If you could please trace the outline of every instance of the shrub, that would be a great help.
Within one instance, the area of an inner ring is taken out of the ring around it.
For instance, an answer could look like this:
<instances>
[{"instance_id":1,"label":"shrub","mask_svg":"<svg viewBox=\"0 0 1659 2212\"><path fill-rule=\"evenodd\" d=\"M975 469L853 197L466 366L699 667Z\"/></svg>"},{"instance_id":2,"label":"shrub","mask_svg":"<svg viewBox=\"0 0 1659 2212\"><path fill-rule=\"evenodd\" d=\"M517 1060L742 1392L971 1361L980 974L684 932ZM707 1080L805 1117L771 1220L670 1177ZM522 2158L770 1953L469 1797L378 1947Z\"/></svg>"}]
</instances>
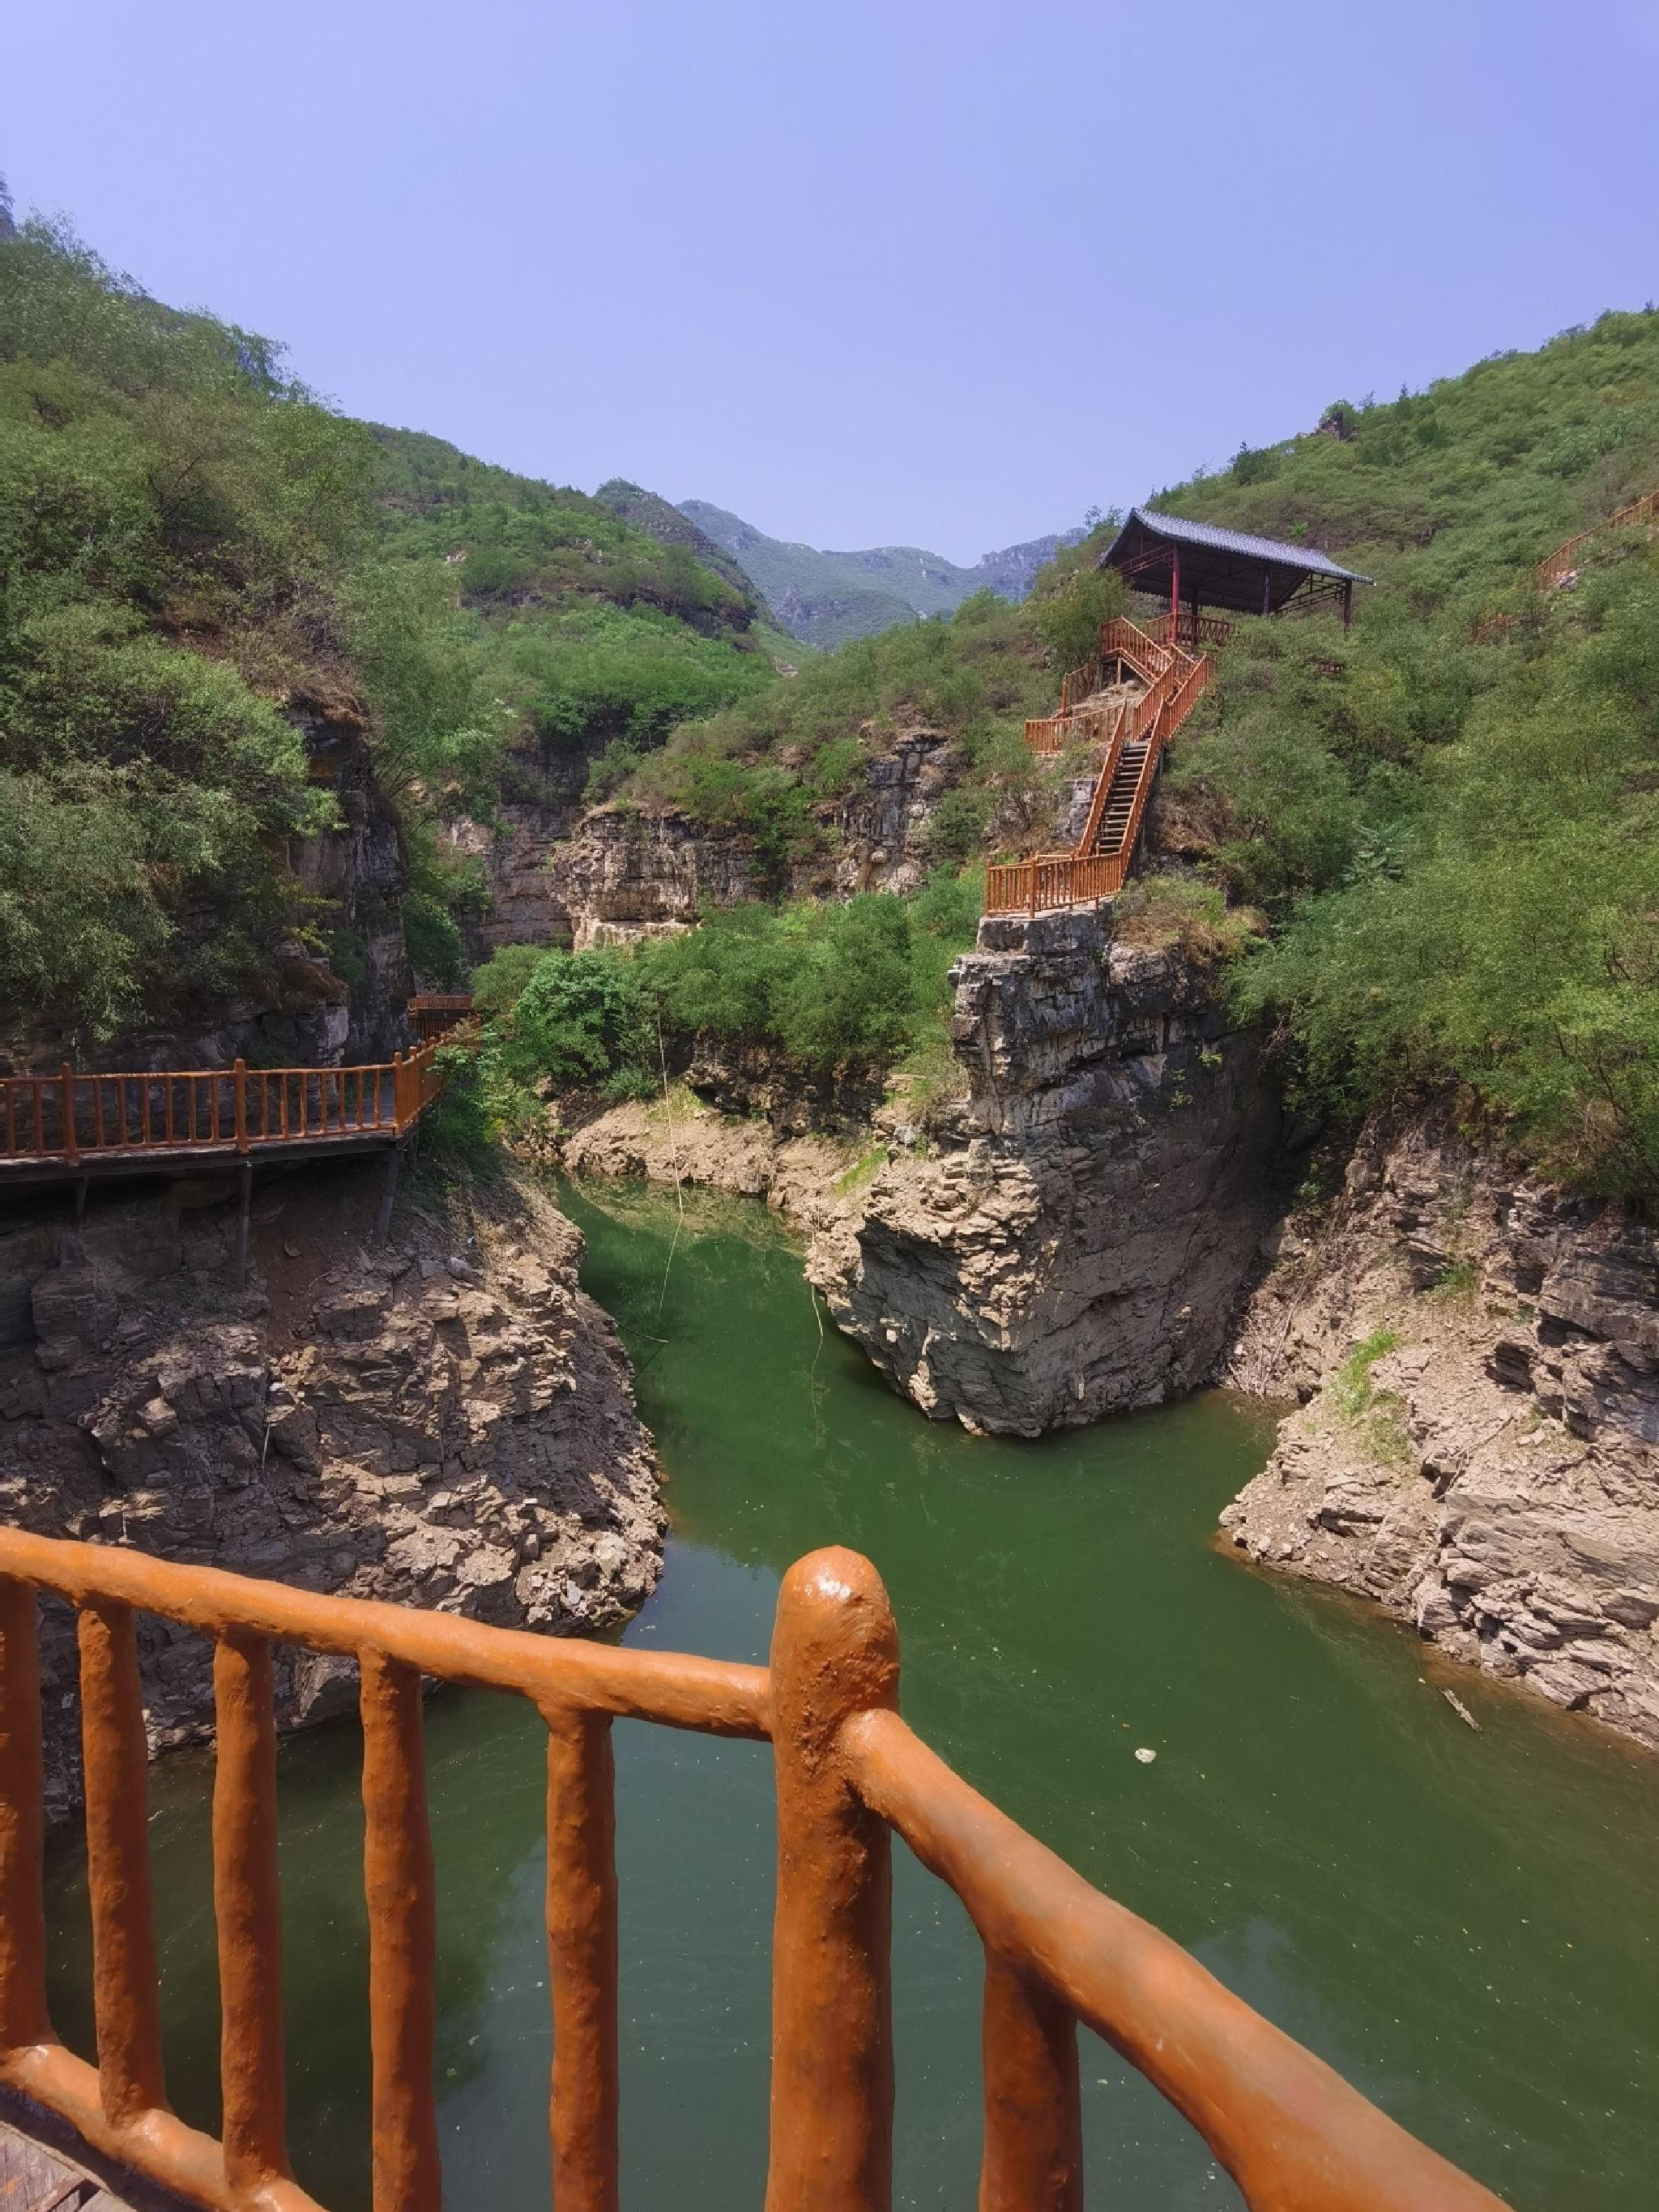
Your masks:
<instances>
[{"instance_id":1,"label":"shrub","mask_svg":"<svg viewBox=\"0 0 1659 2212\"><path fill-rule=\"evenodd\" d=\"M650 1043L647 1006L632 963L624 957L599 950L576 953L549 951L538 963L520 991L506 1026L502 1059L508 1073L524 1083L543 1078L560 1085L600 1084L623 1071L647 1066Z\"/></svg>"}]
</instances>

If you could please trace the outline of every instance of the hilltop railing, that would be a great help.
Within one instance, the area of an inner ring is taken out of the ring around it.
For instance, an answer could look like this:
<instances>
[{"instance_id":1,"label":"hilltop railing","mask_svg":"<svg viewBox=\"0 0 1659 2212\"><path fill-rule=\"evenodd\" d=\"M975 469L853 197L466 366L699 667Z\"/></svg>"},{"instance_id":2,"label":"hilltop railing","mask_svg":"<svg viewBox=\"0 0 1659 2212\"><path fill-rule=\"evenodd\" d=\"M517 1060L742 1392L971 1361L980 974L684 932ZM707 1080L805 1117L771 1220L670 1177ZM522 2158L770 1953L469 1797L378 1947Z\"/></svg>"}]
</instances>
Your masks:
<instances>
[{"instance_id":1,"label":"hilltop railing","mask_svg":"<svg viewBox=\"0 0 1659 2212\"><path fill-rule=\"evenodd\" d=\"M1149 620L1147 631L1159 644L1195 648L1205 644L1225 645L1233 634L1234 623L1221 617L1200 614L1194 608L1182 605L1178 625L1168 611Z\"/></svg>"},{"instance_id":2,"label":"hilltop railing","mask_svg":"<svg viewBox=\"0 0 1659 2212\"><path fill-rule=\"evenodd\" d=\"M1555 589L1579 568L1579 550L1593 539L1607 532L1644 520L1659 519L1659 489L1637 499L1601 523L1566 540L1538 564L1535 573L1540 586L1546 590Z\"/></svg>"},{"instance_id":3,"label":"hilltop railing","mask_svg":"<svg viewBox=\"0 0 1659 2212\"><path fill-rule=\"evenodd\" d=\"M554 2048L550 2120L556 2212L617 2212L618 2166L617 1915L611 1722L617 1716L774 1744L778 1847L774 1933L769 2212L885 2212L891 2200L890 1829L962 1899L985 1946L982 2212L1079 2212L1083 2179L1076 2022L1109 2041L1197 2128L1255 2212L1503 2212L1498 2200L1405 2132L1319 2060L1235 1996L1172 1941L1091 1886L960 1779L900 1719L897 1635L884 1587L866 1559L837 1548L799 1561L781 1587L769 1668L538 1636L380 1602L330 1597L118 1549L0 1531L0 2080L67 2119L94 2147L215 2212L319 2212L291 2173L286 2147L272 1644L356 1659L362 1724L374 2212L440 2212L441 2176L434 2069L435 1902L423 1771L422 1676L463 1681L526 1698L547 1724L547 1932ZM183 2124L167 2105L148 1852L145 1736L134 1611L149 1612L213 1638L217 1741L212 1832L222 2013L222 2137ZM41 1710L36 1645L37 1591L76 1607L97 2045L95 2068L57 2039L46 2009Z\"/></svg>"},{"instance_id":4,"label":"hilltop railing","mask_svg":"<svg viewBox=\"0 0 1659 2212\"><path fill-rule=\"evenodd\" d=\"M55 1075L0 1076L0 1172L8 1166L58 1162L72 1169L91 1160L183 1152L246 1154L271 1146L401 1135L436 1097L443 1085L435 1066L436 1042L428 1042L389 1061L343 1067L255 1068L239 1059L230 1069L76 1073L66 1062Z\"/></svg>"}]
</instances>

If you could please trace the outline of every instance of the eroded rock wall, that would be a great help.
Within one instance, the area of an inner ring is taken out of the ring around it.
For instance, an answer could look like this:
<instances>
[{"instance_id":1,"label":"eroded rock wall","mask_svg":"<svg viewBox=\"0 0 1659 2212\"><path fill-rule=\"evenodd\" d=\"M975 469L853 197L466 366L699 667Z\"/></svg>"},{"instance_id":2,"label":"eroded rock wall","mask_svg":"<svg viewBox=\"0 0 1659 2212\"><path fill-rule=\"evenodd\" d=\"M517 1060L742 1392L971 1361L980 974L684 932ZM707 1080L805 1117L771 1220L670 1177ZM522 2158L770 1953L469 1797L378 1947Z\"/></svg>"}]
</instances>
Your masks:
<instances>
[{"instance_id":1,"label":"eroded rock wall","mask_svg":"<svg viewBox=\"0 0 1659 2212\"><path fill-rule=\"evenodd\" d=\"M812 1245L808 1270L836 1320L906 1395L931 1415L1025 1435L1161 1401L1208 1378L1223 1351L1241 1288L1269 1213L1264 1181L1279 1120L1255 1034L1231 1030L1205 974L1174 950L1151 952L1115 940L1109 908L985 921L976 951L957 963L953 1043L969 1091L950 1112L933 1116L931 1150L897 1155L865 1192L862 1206L824 1231Z\"/></svg>"},{"instance_id":2,"label":"eroded rock wall","mask_svg":"<svg viewBox=\"0 0 1659 2212\"><path fill-rule=\"evenodd\" d=\"M1231 1359L1233 1377L1246 1388L1305 1401L1282 1426L1274 1458L1222 1517L1234 1543L1263 1563L1328 1582L1379 1603L1451 1654L1659 1747L1659 1239L1634 1217L1517 1175L1433 1121L1367 1133L1336 1200L1279 1231L1273 1266L1252 1298Z\"/></svg>"},{"instance_id":3,"label":"eroded rock wall","mask_svg":"<svg viewBox=\"0 0 1659 2212\"><path fill-rule=\"evenodd\" d=\"M694 925L705 908L726 908L763 895L845 896L866 890L915 890L931 866L929 836L934 810L957 773L951 744L941 732L917 727L868 755L854 788L824 813L825 849L799 862L783 885L759 878L749 842L672 809L648 811L623 803L582 808L577 781L520 767L490 829L461 818L447 832L459 853L484 860L490 885L489 910L473 925L478 956L507 943L623 944Z\"/></svg>"},{"instance_id":4,"label":"eroded rock wall","mask_svg":"<svg viewBox=\"0 0 1659 2212\"><path fill-rule=\"evenodd\" d=\"M213 1182L92 1205L81 1231L47 1208L0 1241L0 1515L14 1525L282 1580L318 1591L384 1598L554 1632L591 1632L623 1622L655 1586L664 1527L650 1439L636 1418L627 1360L608 1319L575 1285L580 1236L534 1188L398 1210L386 1248L370 1245L380 1175L330 1168L274 1182L255 1193L254 1266L246 1291L232 1287L234 1212ZM141 1627L149 1724L158 1746L204 1730L211 1715L210 1654L204 1639L145 1617ZM278 1657L283 1724L320 1717L353 1696L349 1668L286 1651ZM68 1617L52 1608L43 1645L50 1712L74 1680ZM52 1747L58 1803L70 1790L75 1748L65 1722Z\"/></svg>"}]
</instances>

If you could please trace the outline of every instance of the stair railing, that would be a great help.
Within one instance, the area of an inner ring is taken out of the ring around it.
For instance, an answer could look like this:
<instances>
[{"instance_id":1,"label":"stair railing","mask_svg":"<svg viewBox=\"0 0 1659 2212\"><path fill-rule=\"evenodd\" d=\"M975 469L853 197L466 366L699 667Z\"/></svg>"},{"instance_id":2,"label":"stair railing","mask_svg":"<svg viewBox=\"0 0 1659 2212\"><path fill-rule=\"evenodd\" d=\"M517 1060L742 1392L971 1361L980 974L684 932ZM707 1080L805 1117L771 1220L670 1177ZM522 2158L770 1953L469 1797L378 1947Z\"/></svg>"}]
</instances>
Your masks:
<instances>
[{"instance_id":1,"label":"stair railing","mask_svg":"<svg viewBox=\"0 0 1659 2212\"><path fill-rule=\"evenodd\" d=\"M1535 573L1540 587L1547 590L1556 588L1579 567L1579 550L1592 540L1613 530L1659 517L1659 489L1637 499L1598 525L1566 540L1538 564Z\"/></svg>"}]
</instances>

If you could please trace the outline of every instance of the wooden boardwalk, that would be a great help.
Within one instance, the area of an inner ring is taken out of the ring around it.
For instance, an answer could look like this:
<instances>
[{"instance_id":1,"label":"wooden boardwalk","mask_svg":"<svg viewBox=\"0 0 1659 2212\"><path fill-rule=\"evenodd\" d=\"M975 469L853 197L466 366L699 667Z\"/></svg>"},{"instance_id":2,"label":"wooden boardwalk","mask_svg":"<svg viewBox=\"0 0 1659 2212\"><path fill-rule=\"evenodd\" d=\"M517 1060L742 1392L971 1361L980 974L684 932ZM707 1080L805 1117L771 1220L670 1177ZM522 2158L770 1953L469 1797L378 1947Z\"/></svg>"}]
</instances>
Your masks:
<instances>
[{"instance_id":1,"label":"wooden boardwalk","mask_svg":"<svg viewBox=\"0 0 1659 2212\"><path fill-rule=\"evenodd\" d=\"M65 2122L16 2093L0 2091L0 2212L178 2212L185 2202L154 2182L107 2160L86 2144Z\"/></svg>"},{"instance_id":2,"label":"wooden boardwalk","mask_svg":"<svg viewBox=\"0 0 1659 2212\"><path fill-rule=\"evenodd\" d=\"M78 1073L66 1065L53 1073L0 1076L0 1191L40 1182L81 1182L91 1176L165 1171L214 1164L234 1167L278 1157L295 1162L343 1152L384 1151L399 1145L443 1090L434 1037L390 1061L347 1067L258 1069L239 1061L228 1069Z\"/></svg>"}]
</instances>

